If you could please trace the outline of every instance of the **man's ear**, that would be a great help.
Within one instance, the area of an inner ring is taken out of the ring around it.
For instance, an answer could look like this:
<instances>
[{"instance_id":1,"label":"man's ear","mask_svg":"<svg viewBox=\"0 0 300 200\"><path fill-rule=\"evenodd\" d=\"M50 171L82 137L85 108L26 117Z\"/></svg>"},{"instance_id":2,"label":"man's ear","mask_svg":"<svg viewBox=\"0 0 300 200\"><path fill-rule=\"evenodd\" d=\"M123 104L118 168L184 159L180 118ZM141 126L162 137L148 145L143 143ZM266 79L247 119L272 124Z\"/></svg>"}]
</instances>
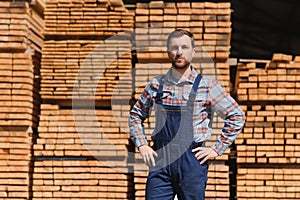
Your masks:
<instances>
[{"instance_id":1,"label":"man's ear","mask_svg":"<svg viewBox=\"0 0 300 200\"><path fill-rule=\"evenodd\" d=\"M193 53L192 56L194 56L196 51L196 50L195 46L193 49Z\"/></svg>"}]
</instances>

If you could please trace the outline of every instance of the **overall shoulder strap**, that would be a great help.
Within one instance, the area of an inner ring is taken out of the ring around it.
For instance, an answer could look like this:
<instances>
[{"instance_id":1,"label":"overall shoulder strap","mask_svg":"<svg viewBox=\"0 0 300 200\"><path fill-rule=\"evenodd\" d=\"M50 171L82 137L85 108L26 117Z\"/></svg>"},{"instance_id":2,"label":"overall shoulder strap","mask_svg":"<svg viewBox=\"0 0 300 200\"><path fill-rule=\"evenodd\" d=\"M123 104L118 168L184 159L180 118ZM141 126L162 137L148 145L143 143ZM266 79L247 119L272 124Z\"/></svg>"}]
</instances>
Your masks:
<instances>
[{"instance_id":1,"label":"overall shoulder strap","mask_svg":"<svg viewBox=\"0 0 300 200\"><path fill-rule=\"evenodd\" d=\"M199 86L200 82L202 78L202 77L199 73L196 78L192 87L192 89L189 95L189 99L187 103L189 106L193 106L195 99L197 90Z\"/></svg>"},{"instance_id":2,"label":"overall shoulder strap","mask_svg":"<svg viewBox=\"0 0 300 200\"><path fill-rule=\"evenodd\" d=\"M163 80L164 76L162 76L159 81L159 86L156 97L156 103L161 104L162 102L161 98L163 94Z\"/></svg>"}]
</instances>

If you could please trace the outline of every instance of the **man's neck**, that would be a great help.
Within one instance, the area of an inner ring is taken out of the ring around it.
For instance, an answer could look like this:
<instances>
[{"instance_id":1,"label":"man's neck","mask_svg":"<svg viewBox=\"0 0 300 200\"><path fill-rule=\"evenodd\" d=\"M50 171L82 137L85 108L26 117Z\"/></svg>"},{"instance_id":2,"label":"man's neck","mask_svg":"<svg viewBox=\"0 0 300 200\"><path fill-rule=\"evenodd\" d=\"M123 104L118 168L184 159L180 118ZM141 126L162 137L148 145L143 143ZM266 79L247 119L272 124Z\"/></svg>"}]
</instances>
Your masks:
<instances>
[{"instance_id":1,"label":"man's neck","mask_svg":"<svg viewBox=\"0 0 300 200\"><path fill-rule=\"evenodd\" d=\"M187 78L191 72L191 66L187 66L189 67L183 69L179 69L174 67L172 67L171 75L174 79L179 80L179 81Z\"/></svg>"}]
</instances>

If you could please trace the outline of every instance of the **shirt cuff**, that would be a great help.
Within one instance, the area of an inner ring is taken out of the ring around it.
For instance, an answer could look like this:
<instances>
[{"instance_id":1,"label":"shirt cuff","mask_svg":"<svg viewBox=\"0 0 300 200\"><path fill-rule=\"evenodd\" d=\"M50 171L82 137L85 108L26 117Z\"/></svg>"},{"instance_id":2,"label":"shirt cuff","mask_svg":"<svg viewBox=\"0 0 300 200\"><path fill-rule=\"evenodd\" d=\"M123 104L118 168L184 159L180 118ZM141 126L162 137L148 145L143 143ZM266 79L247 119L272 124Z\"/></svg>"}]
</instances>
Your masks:
<instances>
[{"instance_id":1,"label":"shirt cuff","mask_svg":"<svg viewBox=\"0 0 300 200\"><path fill-rule=\"evenodd\" d=\"M148 143L146 137L143 135L139 136L132 137L132 140L136 147L139 147L143 145L148 145Z\"/></svg>"},{"instance_id":2,"label":"shirt cuff","mask_svg":"<svg viewBox=\"0 0 300 200\"><path fill-rule=\"evenodd\" d=\"M229 145L224 144L224 143L219 140L218 140L214 146L211 148L216 151L219 156L220 156L226 151L229 146Z\"/></svg>"}]
</instances>

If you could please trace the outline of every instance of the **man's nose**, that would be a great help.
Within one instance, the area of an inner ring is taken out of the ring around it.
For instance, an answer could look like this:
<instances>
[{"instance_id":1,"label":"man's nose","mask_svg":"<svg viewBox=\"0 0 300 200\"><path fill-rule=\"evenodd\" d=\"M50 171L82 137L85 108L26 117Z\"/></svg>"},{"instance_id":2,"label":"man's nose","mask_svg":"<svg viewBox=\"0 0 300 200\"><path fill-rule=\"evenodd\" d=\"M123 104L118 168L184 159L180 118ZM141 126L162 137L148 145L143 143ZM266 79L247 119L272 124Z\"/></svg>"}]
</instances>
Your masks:
<instances>
[{"instance_id":1,"label":"man's nose","mask_svg":"<svg viewBox=\"0 0 300 200\"><path fill-rule=\"evenodd\" d=\"M182 54L182 48L180 46L177 50L177 54L180 55Z\"/></svg>"}]
</instances>

